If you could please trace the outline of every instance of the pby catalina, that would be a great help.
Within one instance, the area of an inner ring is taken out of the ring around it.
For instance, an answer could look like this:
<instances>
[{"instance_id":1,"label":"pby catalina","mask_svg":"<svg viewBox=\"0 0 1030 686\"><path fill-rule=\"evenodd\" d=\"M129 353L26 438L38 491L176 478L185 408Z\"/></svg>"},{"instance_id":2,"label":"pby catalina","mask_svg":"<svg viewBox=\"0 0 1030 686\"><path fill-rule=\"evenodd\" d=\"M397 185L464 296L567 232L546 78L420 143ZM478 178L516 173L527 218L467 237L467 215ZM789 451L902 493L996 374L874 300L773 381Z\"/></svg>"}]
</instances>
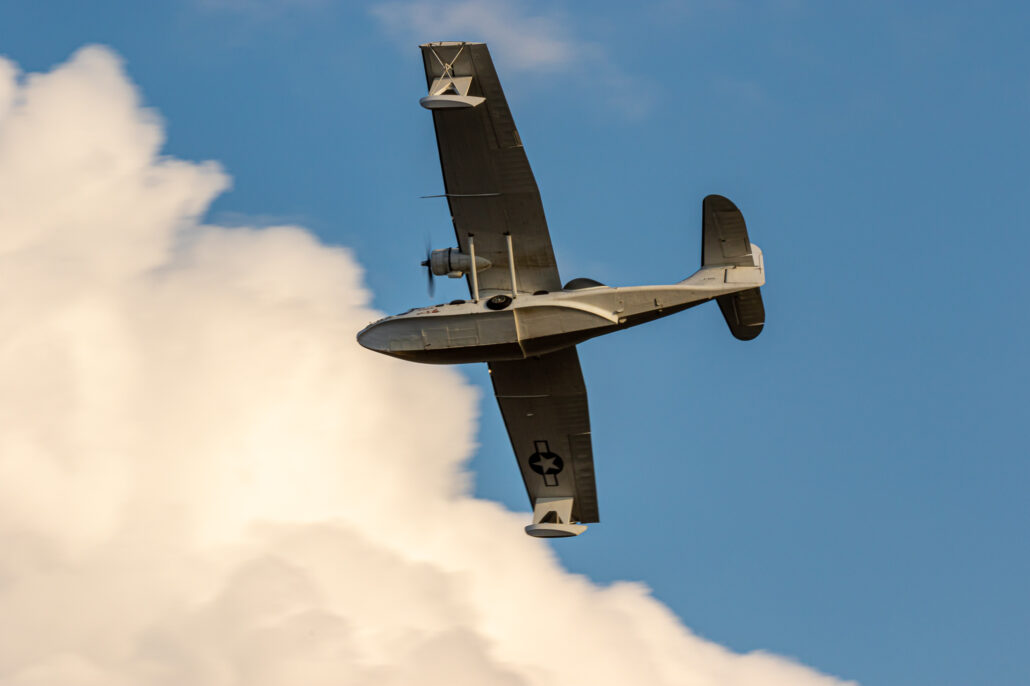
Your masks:
<instances>
[{"instance_id":1,"label":"pby catalina","mask_svg":"<svg viewBox=\"0 0 1030 686\"><path fill-rule=\"evenodd\" d=\"M711 300L716 300L734 337L753 340L764 325L764 308L759 288L765 282L762 252L750 243L742 214L730 200L714 194L702 202L702 268L684 281L668 285L612 287L581 277L561 285L539 192L485 43L437 42L421 46L429 94L419 101L433 116L447 198L459 247L432 251L423 264L430 274L467 279L472 299L413 309L372 323L358 334L358 342L367 349L411 361L436 364L488 363L493 386L534 512L526 533L539 537L576 536L599 519L586 390L575 345L592 338L661 318Z\"/></svg>"}]
</instances>

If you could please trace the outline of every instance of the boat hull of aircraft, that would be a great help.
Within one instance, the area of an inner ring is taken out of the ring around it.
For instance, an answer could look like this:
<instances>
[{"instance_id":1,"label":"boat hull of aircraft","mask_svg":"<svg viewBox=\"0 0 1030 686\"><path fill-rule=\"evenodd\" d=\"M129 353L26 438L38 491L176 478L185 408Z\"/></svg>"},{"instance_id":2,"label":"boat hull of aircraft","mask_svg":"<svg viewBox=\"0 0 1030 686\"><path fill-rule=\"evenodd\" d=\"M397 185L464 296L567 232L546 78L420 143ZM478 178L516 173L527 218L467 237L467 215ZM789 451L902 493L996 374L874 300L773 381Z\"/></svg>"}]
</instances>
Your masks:
<instances>
[{"instance_id":1,"label":"boat hull of aircraft","mask_svg":"<svg viewBox=\"0 0 1030 686\"><path fill-rule=\"evenodd\" d=\"M522 294L501 294L475 302L465 301L419 308L372 323L358 334L358 341L364 348L409 361L433 364L446 364L522 360L567 348L595 337L665 317L724 295L756 288L765 283L760 250L754 246L758 266L706 268L679 284L660 286L615 287L599 286L534 295ZM499 304L505 305L501 310L492 309Z\"/></svg>"}]
</instances>

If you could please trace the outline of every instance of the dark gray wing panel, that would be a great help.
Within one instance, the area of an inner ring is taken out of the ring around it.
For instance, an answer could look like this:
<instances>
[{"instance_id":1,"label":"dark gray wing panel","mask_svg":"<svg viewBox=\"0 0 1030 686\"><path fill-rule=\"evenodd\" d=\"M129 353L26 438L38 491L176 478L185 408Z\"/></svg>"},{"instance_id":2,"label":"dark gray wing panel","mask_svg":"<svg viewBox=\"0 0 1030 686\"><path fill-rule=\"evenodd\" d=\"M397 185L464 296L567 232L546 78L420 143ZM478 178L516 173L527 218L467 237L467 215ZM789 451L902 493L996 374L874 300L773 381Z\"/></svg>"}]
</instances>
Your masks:
<instances>
[{"instance_id":1,"label":"dark gray wing panel","mask_svg":"<svg viewBox=\"0 0 1030 686\"><path fill-rule=\"evenodd\" d=\"M478 275L481 291L505 291L511 288L505 232L512 234L518 291L559 290L561 285L538 189L486 45L479 43L432 43L421 46L428 87L443 73L444 64L452 64L452 74L457 77L472 76L469 95L485 97L486 101L475 107L434 110L433 115L446 193L461 252L468 252L468 233L474 234L476 255L489 259L493 266Z\"/></svg>"},{"instance_id":2,"label":"dark gray wing panel","mask_svg":"<svg viewBox=\"0 0 1030 686\"><path fill-rule=\"evenodd\" d=\"M490 363L489 368L494 389L532 506L539 497L574 497L572 520L583 523L591 523L599 520L586 390L576 349L572 347L548 355L519 361Z\"/></svg>"}]
</instances>

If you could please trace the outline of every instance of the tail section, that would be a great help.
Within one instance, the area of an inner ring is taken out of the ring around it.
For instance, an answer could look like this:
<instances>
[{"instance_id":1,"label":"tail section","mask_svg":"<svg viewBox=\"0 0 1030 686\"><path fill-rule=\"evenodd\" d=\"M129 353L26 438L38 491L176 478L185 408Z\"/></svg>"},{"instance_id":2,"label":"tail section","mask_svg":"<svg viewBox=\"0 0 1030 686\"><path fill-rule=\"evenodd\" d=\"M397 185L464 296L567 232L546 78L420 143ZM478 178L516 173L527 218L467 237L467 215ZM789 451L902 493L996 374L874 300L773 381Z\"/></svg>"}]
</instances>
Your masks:
<instances>
[{"instance_id":1,"label":"tail section","mask_svg":"<svg viewBox=\"0 0 1030 686\"><path fill-rule=\"evenodd\" d=\"M703 202L702 267L744 267L738 275L735 269L726 271L726 283L739 283L743 286L750 282L764 283L764 262L761 250L750 243L743 215L731 200L719 195L708 195ZM765 318L764 306L759 286L717 297L716 299L733 336L740 340L752 340L761 333Z\"/></svg>"}]
</instances>

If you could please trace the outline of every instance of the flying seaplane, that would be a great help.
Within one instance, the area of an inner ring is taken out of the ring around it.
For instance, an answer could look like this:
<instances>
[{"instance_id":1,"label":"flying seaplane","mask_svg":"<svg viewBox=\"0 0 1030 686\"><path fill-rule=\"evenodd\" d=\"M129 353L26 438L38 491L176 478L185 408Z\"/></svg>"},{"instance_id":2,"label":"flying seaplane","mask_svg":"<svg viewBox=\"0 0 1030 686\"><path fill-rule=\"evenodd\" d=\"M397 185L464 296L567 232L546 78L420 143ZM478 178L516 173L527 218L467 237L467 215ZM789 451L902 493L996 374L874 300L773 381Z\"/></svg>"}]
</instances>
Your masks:
<instances>
[{"instance_id":1,"label":"flying seaplane","mask_svg":"<svg viewBox=\"0 0 1030 686\"><path fill-rule=\"evenodd\" d=\"M561 284L538 189L486 45L482 43L437 42L420 45L429 92L419 103L432 113L448 202L458 246L431 251L423 265L430 275L467 279L471 298L412 310L376 321L357 334L358 342L365 348L408 361L434 364L487 363L494 390L534 513L527 534L547 538L576 536L599 519L586 389L575 345L589 339L642 324L715 299L734 337L743 341L756 338L764 326L764 308L760 290L765 281L762 251L750 242L743 216L733 202L719 195L708 195L702 202L702 262L700 270L679 283L666 285L611 287L583 277Z\"/></svg>"}]
</instances>

